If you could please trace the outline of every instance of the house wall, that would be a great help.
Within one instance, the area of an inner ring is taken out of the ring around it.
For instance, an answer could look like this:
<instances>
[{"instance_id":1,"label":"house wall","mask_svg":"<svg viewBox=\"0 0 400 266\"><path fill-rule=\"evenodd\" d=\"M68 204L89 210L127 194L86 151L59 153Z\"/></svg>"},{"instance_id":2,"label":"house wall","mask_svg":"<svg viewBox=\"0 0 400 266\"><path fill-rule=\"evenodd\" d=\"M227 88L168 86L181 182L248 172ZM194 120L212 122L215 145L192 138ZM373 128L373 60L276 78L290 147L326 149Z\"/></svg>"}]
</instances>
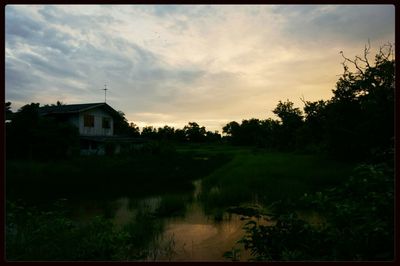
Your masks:
<instances>
[{"instance_id":1,"label":"house wall","mask_svg":"<svg viewBox=\"0 0 400 266\"><path fill-rule=\"evenodd\" d=\"M79 127L79 116L80 115L76 114L74 115L73 115L68 118L68 122L77 127L78 129Z\"/></svg>"},{"instance_id":2,"label":"house wall","mask_svg":"<svg viewBox=\"0 0 400 266\"><path fill-rule=\"evenodd\" d=\"M113 127L114 125L112 116L101 108L95 108L97 109L92 109L85 112L80 113L79 116L79 131L81 135L88 136L112 136L114 128ZM85 114L93 115L94 117L94 127L84 127L84 115L87 115ZM102 128L102 121L103 117L106 117L110 119L110 128L108 129Z\"/></svg>"}]
</instances>

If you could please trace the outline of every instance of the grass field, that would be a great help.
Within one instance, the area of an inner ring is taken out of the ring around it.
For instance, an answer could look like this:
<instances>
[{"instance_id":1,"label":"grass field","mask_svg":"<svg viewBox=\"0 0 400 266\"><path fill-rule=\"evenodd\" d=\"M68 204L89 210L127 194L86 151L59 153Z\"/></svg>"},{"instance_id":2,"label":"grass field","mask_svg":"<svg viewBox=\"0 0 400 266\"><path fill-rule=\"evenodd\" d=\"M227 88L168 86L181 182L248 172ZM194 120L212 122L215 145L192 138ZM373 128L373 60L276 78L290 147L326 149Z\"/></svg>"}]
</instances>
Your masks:
<instances>
[{"instance_id":1,"label":"grass field","mask_svg":"<svg viewBox=\"0 0 400 266\"><path fill-rule=\"evenodd\" d=\"M296 198L306 192L313 191L338 184L348 177L353 165L334 161L321 157L310 155L271 152L245 147L235 147L224 145L203 145L199 144L176 146L176 152L160 155L144 155L108 157L82 157L66 161L39 162L27 161L6 161L6 186L8 199L21 197L30 199L41 198L45 199L54 198L99 198L103 199L122 196L140 197L149 195L189 191L193 189L192 180L203 178L202 200L213 205L224 207L252 200L256 197L262 204L288 197Z\"/></svg>"},{"instance_id":2,"label":"grass field","mask_svg":"<svg viewBox=\"0 0 400 266\"><path fill-rule=\"evenodd\" d=\"M124 196L135 197L142 197L159 194L189 191L193 189L192 181L209 174L222 164L230 160L224 155L214 155L207 161L199 159L193 154L181 154L175 153L159 155L140 154L124 157L120 156L108 157L95 156L75 158L71 160L43 162L35 161L6 161L6 183L7 199L23 198L29 200L41 199L45 200L63 198L86 199L106 199Z\"/></svg>"},{"instance_id":3,"label":"grass field","mask_svg":"<svg viewBox=\"0 0 400 266\"><path fill-rule=\"evenodd\" d=\"M232 206L245 202L257 201L260 203L268 205L274 201L289 198L295 199L305 193L318 191L333 186L337 185L348 179L354 165L347 163L334 161L320 156L289 153L268 152L263 150L243 147L220 146L201 146L181 147L180 152L194 152L205 158L210 155L223 154L229 154L233 159L208 175L204 178L202 183L203 189L201 198L207 208Z\"/></svg>"}]
</instances>

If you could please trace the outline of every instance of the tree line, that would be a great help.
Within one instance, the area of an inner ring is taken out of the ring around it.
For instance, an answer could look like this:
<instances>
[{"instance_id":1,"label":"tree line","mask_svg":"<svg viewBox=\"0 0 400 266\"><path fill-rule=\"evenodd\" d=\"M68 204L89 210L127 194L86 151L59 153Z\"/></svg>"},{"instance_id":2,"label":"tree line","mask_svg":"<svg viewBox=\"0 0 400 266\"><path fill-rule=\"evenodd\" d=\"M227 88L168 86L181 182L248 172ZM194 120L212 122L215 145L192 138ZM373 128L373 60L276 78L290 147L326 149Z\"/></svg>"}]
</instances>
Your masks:
<instances>
[{"instance_id":1,"label":"tree line","mask_svg":"<svg viewBox=\"0 0 400 266\"><path fill-rule=\"evenodd\" d=\"M373 64L368 58L371 48L366 46L362 57L358 56L354 59L346 58L342 52L344 72L337 82L331 98L327 100L309 101L301 99L304 104L302 109L295 107L293 102L288 99L284 101L279 101L273 112L279 119L268 118L264 120L254 118L242 120L241 123L231 121L223 127L224 137L218 131L212 132L195 122L190 122L181 129L167 126L156 128L148 125L141 130L133 123L129 123L122 111L118 111L118 115L114 118L114 134L135 137L141 137L152 140L163 140L179 142L193 142L198 143L223 141L235 145L249 145L271 150L286 151L301 151L317 153L325 153L346 159L362 160L369 158L383 157L394 148L394 107L395 61L393 57L393 48L391 44L385 44L375 56ZM16 155L19 151L40 150L44 153L48 152L64 154L69 151L72 144L78 141L78 131L69 125L61 123L50 118L45 118L38 115L39 103L33 103L24 106L15 113L11 112L11 102L6 102L5 107L6 119L11 119L12 123L6 123L6 133L8 147L7 154ZM63 105L58 101L56 105ZM29 156L29 152L24 154Z\"/></svg>"},{"instance_id":2,"label":"tree line","mask_svg":"<svg viewBox=\"0 0 400 266\"><path fill-rule=\"evenodd\" d=\"M244 120L240 123L233 121L224 126L223 132L227 134L230 142L237 145L254 145L270 149L289 151L300 150L312 152L321 152L330 154L336 157L359 160L389 156L393 156L394 140L394 100L395 78L395 61L393 57L393 49L391 43L381 47L372 64L368 58L370 47L365 47L363 58L357 55L354 60L347 58L341 53L344 59L343 64L344 73L336 83L336 88L332 90L333 95L329 100L307 101L303 100L304 106L302 110L294 106L294 103L288 100L279 102L273 112L280 119L273 119L269 118L265 120L254 119Z\"/></svg>"},{"instance_id":3,"label":"tree line","mask_svg":"<svg viewBox=\"0 0 400 266\"><path fill-rule=\"evenodd\" d=\"M194 122L190 122L182 129L175 129L167 125L158 129L151 126L144 127L141 132L135 124L128 125L132 134L150 139L189 142L223 141L235 145L245 145L280 151L299 151L328 154L345 159L364 160L368 158L374 158L391 156L394 148L394 99L395 77L395 61L393 57L393 48L391 44L386 44L380 48L372 63L368 57L371 47L366 46L362 57L358 56L353 59L348 58L341 52L344 61L342 63L344 72L336 83L336 87L332 90L333 96L327 100L308 101L301 99L304 105L302 109L295 107L293 102L288 99L284 101L280 101L272 111L279 119L268 118L264 120L255 118L242 120L241 122L232 121L223 126L224 137L217 132L208 131Z\"/></svg>"},{"instance_id":4,"label":"tree line","mask_svg":"<svg viewBox=\"0 0 400 266\"><path fill-rule=\"evenodd\" d=\"M216 142L221 140L221 134L218 133L218 131L209 131L204 127L195 122L187 122L189 123L182 128L178 128L176 129L167 125L163 127L156 128L152 126L146 126L142 128L141 133L138 127L134 126L136 129L136 136L140 136L144 138L155 140L163 140L179 142L203 143L206 142Z\"/></svg>"}]
</instances>

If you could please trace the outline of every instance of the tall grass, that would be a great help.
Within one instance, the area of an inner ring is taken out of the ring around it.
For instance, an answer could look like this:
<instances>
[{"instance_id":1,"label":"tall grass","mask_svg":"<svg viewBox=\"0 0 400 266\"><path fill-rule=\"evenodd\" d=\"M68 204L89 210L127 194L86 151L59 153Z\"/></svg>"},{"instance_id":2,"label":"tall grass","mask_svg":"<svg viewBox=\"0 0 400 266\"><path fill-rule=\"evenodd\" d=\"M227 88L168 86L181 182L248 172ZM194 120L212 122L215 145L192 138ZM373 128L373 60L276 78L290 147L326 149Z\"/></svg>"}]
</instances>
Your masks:
<instances>
[{"instance_id":1,"label":"tall grass","mask_svg":"<svg viewBox=\"0 0 400 266\"><path fill-rule=\"evenodd\" d=\"M394 256L394 171L390 165L384 163L374 165L364 164L357 166L354 170L351 177L338 186L315 193L305 195L292 201L290 211L278 212L275 215L276 224L274 226L258 224L252 221L247 224L245 228L246 234L240 242L244 244L246 249L250 249L256 260L280 261L284 260L295 261L315 260L322 261L392 261ZM326 218L321 220L318 227L298 216L295 211L304 206L317 211ZM282 208L278 203L277 208ZM284 205L283 209L288 209Z\"/></svg>"},{"instance_id":2,"label":"tall grass","mask_svg":"<svg viewBox=\"0 0 400 266\"><path fill-rule=\"evenodd\" d=\"M164 229L164 221L156 217L153 211L146 206L139 208L135 216L128 223L121 227L114 225L111 219L101 216L96 216L85 222L78 222L70 218L65 202L61 205L59 200L45 210L29 206L21 201L7 201L6 230L6 259L13 261L75 261L79 260L90 261L112 261L145 260L153 250L153 246Z\"/></svg>"},{"instance_id":3,"label":"tall grass","mask_svg":"<svg viewBox=\"0 0 400 266\"><path fill-rule=\"evenodd\" d=\"M189 191L193 189L192 181L210 173L215 169L229 160L226 156L218 155L211 156L209 160L197 160L194 154L150 155L143 155L124 157L82 157L67 161L44 162L30 161L6 161L6 186L8 199L24 198L31 200L37 199L76 198L80 199L91 198L99 198L104 199L124 196L133 197L141 197L169 192L178 192Z\"/></svg>"},{"instance_id":4,"label":"tall grass","mask_svg":"<svg viewBox=\"0 0 400 266\"><path fill-rule=\"evenodd\" d=\"M351 165L341 162L337 162L327 159L310 155L304 155L285 153L272 153L260 151L253 151L249 150L246 152L237 152L233 160L218 169L203 179L203 189L201 198L206 208L221 207L236 205L243 202L256 200L264 204L270 204L275 201L287 198L295 198L300 196L307 192L315 191L338 184L347 179L351 171Z\"/></svg>"}]
</instances>

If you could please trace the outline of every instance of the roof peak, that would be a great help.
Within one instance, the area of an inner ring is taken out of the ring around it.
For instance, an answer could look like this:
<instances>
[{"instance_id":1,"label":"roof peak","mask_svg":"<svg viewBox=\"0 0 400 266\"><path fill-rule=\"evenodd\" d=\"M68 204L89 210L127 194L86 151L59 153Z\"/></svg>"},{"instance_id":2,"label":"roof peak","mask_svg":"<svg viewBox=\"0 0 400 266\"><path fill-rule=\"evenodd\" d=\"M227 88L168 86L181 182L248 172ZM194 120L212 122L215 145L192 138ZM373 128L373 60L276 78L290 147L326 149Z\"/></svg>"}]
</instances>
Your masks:
<instances>
[{"instance_id":1,"label":"roof peak","mask_svg":"<svg viewBox=\"0 0 400 266\"><path fill-rule=\"evenodd\" d=\"M62 106L77 105L95 105L104 104L108 104L104 102L98 102L94 103L81 103L65 104L63 103L59 105L47 105L51 107L56 106ZM41 106L44 107L48 107L46 106Z\"/></svg>"},{"instance_id":2,"label":"roof peak","mask_svg":"<svg viewBox=\"0 0 400 266\"><path fill-rule=\"evenodd\" d=\"M74 104L67 104L57 105L47 106L43 106L39 108L39 112L43 114L53 114L72 113L77 113L88 110L94 108L103 106L107 108L109 108L115 111L116 112L114 108L111 107L111 106L104 102L99 102L101 103L94 103Z\"/></svg>"}]
</instances>

